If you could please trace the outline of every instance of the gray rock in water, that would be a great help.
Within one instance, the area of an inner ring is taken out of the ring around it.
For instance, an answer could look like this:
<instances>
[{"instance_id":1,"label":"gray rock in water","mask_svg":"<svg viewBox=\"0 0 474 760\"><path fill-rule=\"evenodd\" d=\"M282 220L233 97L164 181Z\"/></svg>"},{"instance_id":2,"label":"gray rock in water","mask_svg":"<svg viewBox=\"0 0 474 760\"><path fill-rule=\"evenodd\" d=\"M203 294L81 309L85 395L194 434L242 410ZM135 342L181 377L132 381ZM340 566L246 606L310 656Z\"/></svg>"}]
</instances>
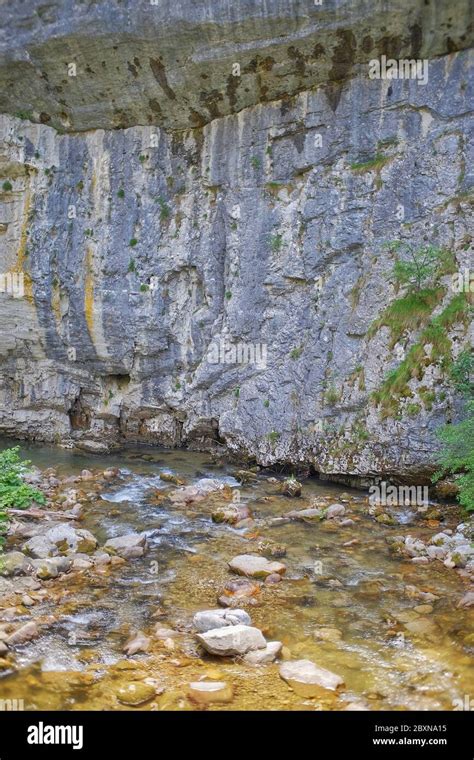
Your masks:
<instances>
[{"instance_id":1,"label":"gray rock in water","mask_svg":"<svg viewBox=\"0 0 474 760\"><path fill-rule=\"evenodd\" d=\"M261 649L249 652L244 657L244 661L249 664L256 665L272 662L277 658L282 648L282 643L278 641L272 641L267 643L265 649Z\"/></svg>"},{"instance_id":2,"label":"gray rock in water","mask_svg":"<svg viewBox=\"0 0 474 760\"><path fill-rule=\"evenodd\" d=\"M169 499L174 502L187 504L188 503L195 503L203 500L210 493L224 489L224 483L216 479L204 478L192 485L182 488L170 494Z\"/></svg>"},{"instance_id":3,"label":"gray rock in water","mask_svg":"<svg viewBox=\"0 0 474 760\"><path fill-rule=\"evenodd\" d=\"M286 513L285 517L295 520L309 520L321 518L323 514L321 510L316 508L308 508L301 510L293 510L287 513Z\"/></svg>"},{"instance_id":4,"label":"gray rock in water","mask_svg":"<svg viewBox=\"0 0 474 760\"><path fill-rule=\"evenodd\" d=\"M201 633L209 630L216 629L228 626L243 625L251 625L251 619L247 612L241 609L217 609L213 610L208 610L197 612L193 619L194 626Z\"/></svg>"},{"instance_id":5,"label":"gray rock in water","mask_svg":"<svg viewBox=\"0 0 474 760\"><path fill-rule=\"evenodd\" d=\"M23 553L16 551L12 551L0 556L0 575L6 576L25 575L32 570L31 562Z\"/></svg>"},{"instance_id":6,"label":"gray rock in water","mask_svg":"<svg viewBox=\"0 0 474 760\"><path fill-rule=\"evenodd\" d=\"M71 551L75 553L86 553L93 552L96 548L98 544L97 540L91 532L85 529L76 529L67 523L61 523L48 530L44 535L44 538L52 543L61 551Z\"/></svg>"},{"instance_id":7,"label":"gray rock in water","mask_svg":"<svg viewBox=\"0 0 474 760\"><path fill-rule=\"evenodd\" d=\"M283 575L287 569L282 563L275 561L270 561L265 558L260 556L247 554L248 555L239 555L235 557L228 563L231 570L237 574L255 578L265 578L270 575L275 574Z\"/></svg>"},{"instance_id":8,"label":"gray rock in water","mask_svg":"<svg viewBox=\"0 0 474 760\"><path fill-rule=\"evenodd\" d=\"M280 664L280 675L294 690L299 695L305 697L317 696L322 689L336 690L340 686L344 684L343 679L338 675L318 666L310 660L301 659L303 660L291 661Z\"/></svg>"},{"instance_id":9,"label":"gray rock in water","mask_svg":"<svg viewBox=\"0 0 474 760\"><path fill-rule=\"evenodd\" d=\"M73 560L68 557L49 557L51 558L37 559L32 560L31 563L34 568L36 576L42 580L47 580L55 578L59 575L67 572L72 568Z\"/></svg>"},{"instance_id":10,"label":"gray rock in water","mask_svg":"<svg viewBox=\"0 0 474 760\"><path fill-rule=\"evenodd\" d=\"M28 622L22 626L9 636L6 640L7 646L12 646L21 645L39 636L39 630L37 625L33 622Z\"/></svg>"},{"instance_id":11,"label":"gray rock in water","mask_svg":"<svg viewBox=\"0 0 474 760\"><path fill-rule=\"evenodd\" d=\"M231 685L225 682L209 681L198 681L189 684L188 696L191 700L201 704L207 704L215 702L226 703L230 702L233 697L233 690Z\"/></svg>"},{"instance_id":12,"label":"gray rock in water","mask_svg":"<svg viewBox=\"0 0 474 760\"><path fill-rule=\"evenodd\" d=\"M328 507L326 514L326 519L333 519L336 517L342 517L345 513L345 507L341 504L333 504Z\"/></svg>"},{"instance_id":13,"label":"gray rock in water","mask_svg":"<svg viewBox=\"0 0 474 760\"><path fill-rule=\"evenodd\" d=\"M34 558L39 558L41 559L56 556L59 552L57 547L54 543L47 539L45 535L35 535L24 544L22 548L28 555Z\"/></svg>"},{"instance_id":14,"label":"gray rock in water","mask_svg":"<svg viewBox=\"0 0 474 760\"><path fill-rule=\"evenodd\" d=\"M211 654L225 656L243 655L250 651L266 648L266 642L264 637L260 630L254 627L239 624L211 630L204 633L197 634L196 638L203 647Z\"/></svg>"},{"instance_id":15,"label":"gray rock in water","mask_svg":"<svg viewBox=\"0 0 474 760\"><path fill-rule=\"evenodd\" d=\"M145 534L139 534L133 533L111 539L108 540L103 547L105 551L111 554L116 554L125 559L131 559L140 557L145 554L147 546L146 538Z\"/></svg>"}]
</instances>

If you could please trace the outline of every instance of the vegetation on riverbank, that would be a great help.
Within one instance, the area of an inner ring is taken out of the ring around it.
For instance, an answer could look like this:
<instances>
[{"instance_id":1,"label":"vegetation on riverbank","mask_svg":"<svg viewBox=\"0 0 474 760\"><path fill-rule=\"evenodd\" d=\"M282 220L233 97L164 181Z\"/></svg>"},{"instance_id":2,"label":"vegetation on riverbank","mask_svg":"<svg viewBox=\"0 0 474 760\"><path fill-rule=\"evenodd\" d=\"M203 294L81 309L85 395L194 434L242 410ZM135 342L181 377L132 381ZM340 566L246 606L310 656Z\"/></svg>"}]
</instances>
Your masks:
<instances>
[{"instance_id":1,"label":"vegetation on riverbank","mask_svg":"<svg viewBox=\"0 0 474 760\"><path fill-rule=\"evenodd\" d=\"M19 453L19 447L13 447L0 452L0 551L5 543L9 520L8 508L26 509L33 501L43 505L46 500L42 492L38 489L24 482L23 476L29 471L31 463L27 460L21 460Z\"/></svg>"},{"instance_id":2,"label":"vegetation on riverbank","mask_svg":"<svg viewBox=\"0 0 474 760\"><path fill-rule=\"evenodd\" d=\"M433 478L436 483L443 475L461 473L456 479L456 484L459 489L458 499L460 504L469 511L474 511L474 390L472 377L474 370L474 357L471 351L467 350L461 353L453 367L451 373L456 389L462 393L469 399L466 404L466 418L454 425L446 425L438 431L438 435L443 445L439 458L440 469Z\"/></svg>"}]
</instances>

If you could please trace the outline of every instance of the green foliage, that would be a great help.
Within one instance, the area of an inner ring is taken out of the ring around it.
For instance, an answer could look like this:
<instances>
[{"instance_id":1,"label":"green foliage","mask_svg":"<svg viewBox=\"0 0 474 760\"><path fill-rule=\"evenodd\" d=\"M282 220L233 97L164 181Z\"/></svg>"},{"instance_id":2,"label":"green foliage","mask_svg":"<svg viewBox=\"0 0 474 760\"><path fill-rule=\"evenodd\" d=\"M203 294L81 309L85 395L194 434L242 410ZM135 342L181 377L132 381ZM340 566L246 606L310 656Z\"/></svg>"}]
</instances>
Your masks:
<instances>
[{"instance_id":1,"label":"green foliage","mask_svg":"<svg viewBox=\"0 0 474 760\"><path fill-rule=\"evenodd\" d=\"M21 111L21 110L14 113L14 116L22 120L24 120L33 121L34 117L33 118L33 113L30 111Z\"/></svg>"},{"instance_id":2,"label":"green foliage","mask_svg":"<svg viewBox=\"0 0 474 760\"><path fill-rule=\"evenodd\" d=\"M408 287L409 292L419 292L426 288L433 287L440 277L445 274L452 273L456 268L456 262L452 253L432 245L416 248L409 244L398 241L389 244L390 250L398 253L394 268L393 273L398 284Z\"/></svg>"},{"instance_id":3,"label":"green foliage","mask_svg":"<svg viewBox=\"0 0 474 760\"><path fill-rule=\"evenodd\" d=\"M252 166L255 170L257 170L261 167L262 163L260 158L256 156L252 156L250 160L250 162Z\"/></svg>"},{"instance_id":4,"label":"green foliage","mask_svg":"<svg viewBox=\"0 0 474 760\"><path fill-rule=\"evenodd\" d=\"M136 263L134 259L132 257L129 262L128 268L127 272L132 273L136 272Z\"/></svg>"},{"instance_id":5,"label":"green foliage","mask_svg":"<svg viewBox=\"0 0 474 760\"><path fill-rule=\"evenodd\" d=\"M10 192L13 188L12 184L11 184L8 180L3 182L2 189L6 192Z\"/></svg>"},{"instance_id":6,"label":"green foliage","mask_svg":"<svg viewBox=\"0 0 474 760\"><path fill-rule=\"evenodd\" d=\"M269 400L267 399L265 400L264 400L263 404L265 408L268 408L270 404Z\"/></svg>"},{"instance_id":7,"label":"green foliage","mask_svg":"<svg viewBox=\"0 0 474 760\"><path fill-rule=\"evenodd\" d=\"M123 199L125 196L125 192L123 188L120 188L117 193L117 197L121 199Z\"/></svg>"},{"instance_id":8,"label":"green foliage","mask_svg":"<svg viewBox=\"0 0 474 760\"><path fill-rule=\"evenodd\" d=\"M378 153L372 158L365 162L358 163L354 163L350 164L350 168L354 171L358 173L363 173L374 170L380 170L387 162L391 160L391 156L385 156L382 154Z\"/></svg>"},{"instance_id":9,"label":"green foliage","mask_svg":"<svg viewBox=\"0 0 474 760\"><path fill-rule=\"evenodd\" d=\"M400 400L412 396L408 383L413 378L421 379L428 365L438 364L445 373L450 372L453 365L451 354L452 344L447 334L449 330L455 323L466 321L468 317L468 302L466 293L462 293L455 296L442 311L422 332L417 342L411 347L406 356L399 366L387 374L381 386L372 396L375 402L381 405L382 417L393 416L397 413ZM431 407L433 400L432 394L428 393L424 395L420 391L420 395L427 409ZM429 355L424 351L427 345L431 345L431 351Z\"/></svg>"},{"instance_id":10,"label":"green foliage","mask_svg":"<svg viewBox=\"0 0 474 760\"><path fill-rule=\"evenodd\" d=\"M149 286L145 283L144 283L140 285L140 291L143 292L148 292L149 290Z\"/></svg>"},{"instance_id":11,"label":"green foliage","mask_svg":"<svg viewBox=\"0 0 474 760\"><path fill-rule=\"evenodd\" d=\"M303 351L303 347L299 346L292 349L290 353L290 358L294 360L296 360L301 356Z\"/></svg>"},{"instance_id":12,"label":"green foliage","mask_svg":"<svg viewBox=\"0 0 474 760\"><path fill-rule=\"evenodd\" d=\"M474 355L472 351L467 349L460 353L456 361L451 368L451 377L457 390L466 396L474 397Z\"/></svg>"},{"instance_id":13,"label":"green foliage","mask_svg":"<svg viewBox=\"0 0 474 760\"><path fill-rule=\"evenodd\" d=\"M129 246L131 247L135 247L137 245L138 241L136 238L132 238L129 242Z\"/></svg>"},{"instance_id":14,"label":"green foliage","mask_svg":"<svg viewBox=\"0 0 474 760\"><path fill-rule=\"evenodd\" d=\"M5 542L5 537L8 527L8 508L16 508L21 509L26 508L34 501L43 505L46 500L42 492L23 481L23 475L29 470L30 462L26 460L21 460L19 456L19 446L0 452L0 548Z\"/></svg>"},{"instance_id":15,"label":"green foliage","mask_svg":"<svg viewBox=\"0 0 474 760\"><path fill-rule=\"evenodd\" d=\"M329 405L333 405L337 403L340 399L340 394L334 385L332 385L326 390L324 394L324 398L325 402Z\"/></svg>"},{"instance_id":16,"label":"green foliage","mask_svg":"<svg viewBox=\"0 0 474 760\"><path fill-rule=\"evenodd\" d=\"M163 221L167 220L170 216L171 212L169 207L165 199L161 196L157 198L157 202L159 203L160 209L160 220Z\"/></svg>"},{"instance_id":17,"label":"green foliage","mask_svg":"<svg viewBox=\"0 0 474 760\"><path fill-rule=\"evenodd\" d=\"M232 298L232 292L230 291L226 291L225 293L225 297L228 301L229 300Z\"/></svg>"},{"instance_id":18,"label":"green foliage","mask_svg":"<svg viewBox=\"0 0 474 760\"><path fill-rule=\"evenodd\" d=\"M391 333L390 348L394 346L407 330L411 332L417 329L427 322L436 305L441 302L444 294L444 288L427 289L414 293L410 292L405 296L396 300L389 305L375 322L371 326L368 333L369 337L373 337L380 327L385 326L389 327Z\"/></svg>"},{"instance_id":19,"label":"green foliage","mask_svg":"<svg viewBox=\"0 0 474 760\"><path fill-rule=\"evenodd\" d=\"M279 432L275 431L271 431L271 432L267 434L267 438L272 444L276 444L278 440L279 440L281 436Z\"/></svg>"},{"instance_id":20,"label":"green foliage","mask_svg":"<svg viewBox=\"0 0 474 760\"><path fill-rule=\"evenodd\" d=\"M280 251L282 247L283 240L283 236L279 233L278 234L272 235L270 239L270 243L271 249L275 253Z\"/></svg>"},{"instance_id":21,"label":"green foliage","mask_svg":"<svg viewBox=\"0 0 474 760\"><path fill-rule=\"evenodd\" d=\"M463 473L455 479L459 490L458 501L467 511L474 511L474 401L470 400L467 405L467 418L454 425L446 425L438 431L438 437L444 446L438 458L440 469L433 477L434 483L446 474Z\"/></svg>"}]
</instances>

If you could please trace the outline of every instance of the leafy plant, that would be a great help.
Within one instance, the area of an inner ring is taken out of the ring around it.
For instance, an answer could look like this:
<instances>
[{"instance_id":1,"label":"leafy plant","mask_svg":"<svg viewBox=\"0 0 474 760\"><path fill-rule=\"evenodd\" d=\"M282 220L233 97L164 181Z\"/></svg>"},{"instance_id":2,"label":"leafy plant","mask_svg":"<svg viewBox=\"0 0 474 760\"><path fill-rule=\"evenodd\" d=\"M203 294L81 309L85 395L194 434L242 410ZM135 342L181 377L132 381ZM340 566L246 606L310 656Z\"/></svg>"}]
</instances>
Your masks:
<instances>
[{"instance_id":1,"label":"leafy plant","mask_svg":"<svg viewBox=\"0 0 474 760\"><path fill-rule=\"evenodd\" d=\"M4 181L2 187L5 192L10 192L13 188L12 184L7 180L8 181Z\"/></svg>"},{"instance_id":2,"label":"leafy plant","mask_svg":"<svg viewBox=\"0 0 474 760\"><path fill-rule=\"evenodd\" d=\"M456 484L459 488L458 501L467 511L474 511L474 401L470 400L467 405L467 418L454 425L446 425L439 430L437 434L444 447L438 457L439 470L433 477L433 483L447 474L463 473L456 478Z\"/></svg>"},{"instance_id":3,"label":"leafy plant","mask_svg":"<svg viewBox=\"0 0 474 760\"><path fill-rule=\"evenodd\" d=\"M396 260L393 272L397 283L408 288L412 292L418 292L426 288L432 287L439 277L452 271L455 266L455 260L451 252L444 250L432 245L416 248L414 246L398 241L389 245L390 249L399 253Z\"/></svg>"},{"instance_id":4,"label":"leafy plant","mask_svg":"<svg viewBox=\"0 0 474 760\"><path fill-rule=\"evenodd\" d=\"M159 204L160 208L160 220L163 221L167 220L170 216L171 212L169 207L164 198L160 196L156 199Z\"/></svg>"},{"instance_id":5,"label":"leafy plant","mask_svg":"<svg viewBox=\"0 0 474 760\"><path fill-rule=\"evenodd\" d=\"M474 356L473 352L467 349L460 353L457 359L454 363L451 369L451 376L454 382L456 389L465 395L468 396L474 397Z\"/></svg>"},{"instance_id":6,"label":"leafy plant","mask_svg":"<svg viewBox=\"0 0 474 760\"><path fill-rule=\"evenodd\" d=\"M250 162L252 166L255 170L257 170L261 167L262 163L260 158L256 156L252 156L250 160Z\"/></svg>"},{"instance_id":7,"label":"leafy plant","mask_svg":"<svg viewBox=\"0 0 474 760\"><path fill-rule=\"evenodd\" d=\"M282 247L283 240L283 236L279 233L278 234L272 235L270 239L270 243L271 249L275 253L280 251Z\"/></svg>"},{"instance_id":8,"label":"leafy plant","mask_svg":"<svg viewBox=\"0 0 474 760\"><path fill-rule=\"evenodd\" d=\"M38 489L24 482L23 475L28 472L31 463L27 460L21 460L19 454L19 447L13 447L0 453L0 548L4 544L9 521L8 508L25 509L34 501L43 505L46 501L44 494Z\"/></svg>"}]
</instances>

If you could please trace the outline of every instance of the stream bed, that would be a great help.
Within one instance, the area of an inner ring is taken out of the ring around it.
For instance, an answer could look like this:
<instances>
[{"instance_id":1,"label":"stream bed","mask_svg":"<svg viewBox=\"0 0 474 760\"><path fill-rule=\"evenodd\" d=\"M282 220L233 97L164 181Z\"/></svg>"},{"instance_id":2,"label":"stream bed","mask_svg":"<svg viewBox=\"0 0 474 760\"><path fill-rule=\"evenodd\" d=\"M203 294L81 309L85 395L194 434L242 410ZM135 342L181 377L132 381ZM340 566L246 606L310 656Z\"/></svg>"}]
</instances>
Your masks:
<instances>
[{"instance_id":1,"label":"stream bed","mask_svg":"<svg viewBox=\"0 0 474 760\"><path fill-rule=\"evenodd\" d=\"M472 693L474 638L471 608L457 605L469 589L467 578L438 560L420 564L391 550L391 537L409 534L425 542L441 530L454 530L464 517L456 505L440 505L441 519L427 519L412 506L391 510L396 524L387 525L377 521L368 509L368 494L311 478L304 479L301 497L292 499L277 492L281 478L265 470L243 485L235 477L236 466L215 461L206 453L133 448L105 456L89 455L43 446L21 444L23 454L42 470L53 467L59 480L90 470L94 477L59 487L79 489L83 515L76 525L92 532L102 547L108 539L136 532L146 532L148 549L144 557L69 573L42 582L41 593L28 592L34 605L18 603L0 611L0 621L19 623L37 620L42 634L14 650L13 655L2 659L0 698L20 700L25 709L131 709L120 698L129 683L152 687L155 695L134 708L142 710L337 710L341 709L452 710ZM268 547L287 567L281 582L249 584L249 593L235 605L246 610L268 640L283 642L282 659L308 659L341 676L345 687L310 699L297 695L280 676L278 661L256 666L237 658L221 658L205 653L196 642L192 618L197 611L218 608L218 598L232 597L232 581L236 581L227 564L235 555L265 553ZM205 478L216 479L227 488L196 503L184 504L168 498L179 486L160 479L160 474L174 475L189 486ZM232 685L232 698L222 703L200 704L189 698L189 683L208 679L223 681ZM317 499L344 505L346 521L281 519L288 511L308 509ZM252 513L239 527L213 521L212 513L221 503L237 502ZM124 645L137 631L151 637L151 647L131 655L124 654ZM119 468L118 476L107 482L95 475L108 468Z\"/></svg>"}]
</instances>

